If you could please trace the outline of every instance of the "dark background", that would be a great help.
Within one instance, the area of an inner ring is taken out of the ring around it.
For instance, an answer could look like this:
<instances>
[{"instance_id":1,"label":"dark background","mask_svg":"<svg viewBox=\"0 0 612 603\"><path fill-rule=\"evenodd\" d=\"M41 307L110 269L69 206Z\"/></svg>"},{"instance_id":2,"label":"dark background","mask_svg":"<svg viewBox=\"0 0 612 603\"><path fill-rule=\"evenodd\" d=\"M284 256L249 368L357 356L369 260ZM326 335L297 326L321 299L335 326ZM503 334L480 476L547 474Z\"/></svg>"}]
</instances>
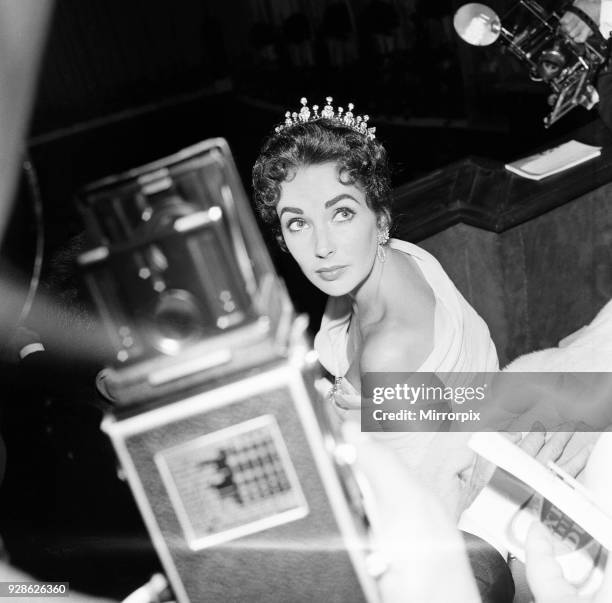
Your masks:
<instances>
[{"instance_id":1,"label":"dark background","mask_svg":"<svg viewBox=\"0 0 612 603\"><path fill-rule=\"evenodd\" d=\"M245 187L250 193L250 170L262 140L289 110L298 110L302 95L321 106L329 94L339 106L354 101L357 113L370 115L378 136L388 147L394 167L394 186L472 154L507 162L565 135L573 129L596 118L596 112L577 108L547 131L541 123L548 110L548 87L530 81L524 68L498 46L478 48L467 45L453 31L452 16L463 0L344 0L179 0L173 3L160 0L58 0L45 54L27 148L39 179L46 229L45 272L53 255L83 228L73 202L76 191L85 184L165 156L207 138L221 136L229 141ZM27 273L32 261L31 203L24 197L17 206L14 226L2 254ZM271 252L292 293L299 309L308 311L316 322L322 299L302 279L291 260L271 245ZM509 0L496 0L490 4L502 15L514 4ZM303 300L317 299L313 307Z\"/></svg>"},{"instance_id":2,"label":"dark background","mask_svg":"<svg viewBox=\"0 0 612 603\"><path fill-rule=\"evenodd\" d=\"M45 228L44 283L54 281L80 303L87 304L74 273L58 279L56 258L83 228L73 202L77 190L91 181L158 159L204 139L220 136L228 139L246 189L250 193L250 170L264 136L283 119L285 110L298 110L302 95L320 106L329 94L337 106L355 102L357 114L369 114L394 163L394 185L400 185L467 155L479 155L507 162L565 135L573 129L597 118L595 111L576 110L546 131L541 122L547 111L547 88L530 82L525 71L498 48L470 48L453 33L452 15L461 2L454 0L323 1L311 0L57 0L42 69L27 148L38 178ZM90 367L73 369L73 360L59 368L12 368L3 389L2 427L7 446L7 472L0 504L0 529L14 563L44 578L70 581L76 587L120 597L139 585L156 566L155 558L126 486L116 478L112 450L97 428L103 411L93 391ZM33 259L35 233L30 189L23 185L1 254L6 266L28 280ZM290 258L271 245L271 252L299 310L309 312L315 326L324 300L301 276ZM499 0L490 4L503 13L512 3Z\"/></svg>"},{"instance_id":3,"label":"dark background","mask_svg":"<svg viewBox=\"0 0 612 603\"><path fill-rule=\"evenodd\" d=\"M268 0L232 1L58 0L44 60L28 146L39 177L48 228L48 250L52 252L81 227L73 208L74 192L83 184L169 154L208 137L223 136L229 141L247 190L250 182L250 169L263 138L288 110L296 110L303 95L322 106L325 95L334 96L336 104L356 103L356 112L370 115L395 164L394 184L400 184L471 153L507 161L597 116L579 108L547 132L542 126L548 88L530 82L524 69L497 47L475 48L463 43L452 30L452 16L461 0L376 0L372 1ZM512 2L499 0L491 4L502 14Z\"/></svg>"}]
</instances>

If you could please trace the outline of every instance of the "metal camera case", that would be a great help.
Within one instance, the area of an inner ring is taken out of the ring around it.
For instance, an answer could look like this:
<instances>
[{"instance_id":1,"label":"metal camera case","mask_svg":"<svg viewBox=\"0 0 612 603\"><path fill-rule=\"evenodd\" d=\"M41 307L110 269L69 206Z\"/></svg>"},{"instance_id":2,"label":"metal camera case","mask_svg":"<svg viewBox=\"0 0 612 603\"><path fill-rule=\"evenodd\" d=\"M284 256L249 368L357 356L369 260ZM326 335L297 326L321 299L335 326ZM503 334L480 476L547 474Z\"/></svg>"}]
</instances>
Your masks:
<instances>
[{"instance_id":1,"label":"metal camera case","mask_svg":"<svg viewBox=\"0 0 612 603\"><path fill-rule=\"evenodd\" d=\"M93 184L80 196L80 205L93 246L80 257L91 292L106 323L117 354L114 364L104 371L106 390L115 402L101 425L111 440L178 603L263 601L283 603L287 601L378 602L376 581L368 570L368 521L350 461L340 454L327 403L315 391L316 357L305 334L306 317L296 317L282 282L276 275L239 180L226 141L215 138L163 160Z\"/></svg>"},{"instance_id":2,"label":"metal camera case","mask_svg":"<svg viewBox=\"0 0 612 603\"><path fill-rule=\"evenodd\" d=\"M107 329L117 356L105 375L105 388L119 404L129 404L175 391L277 355L295 316L283 283L277 277L240 182L226 141L214 138L184 150L172 156L91 184L79 196L78 203L92 246L78 258L89 289Z\"/></svg>"}]
</instances>

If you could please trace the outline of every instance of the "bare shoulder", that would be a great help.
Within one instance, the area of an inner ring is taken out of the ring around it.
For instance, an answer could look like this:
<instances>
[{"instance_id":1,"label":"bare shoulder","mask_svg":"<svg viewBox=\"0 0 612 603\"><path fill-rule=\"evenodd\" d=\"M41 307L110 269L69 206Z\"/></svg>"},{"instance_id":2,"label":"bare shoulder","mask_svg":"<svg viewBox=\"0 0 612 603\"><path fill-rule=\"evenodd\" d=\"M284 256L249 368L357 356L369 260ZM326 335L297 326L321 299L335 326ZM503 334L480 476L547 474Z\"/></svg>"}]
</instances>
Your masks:
<instances>
[{"instance_id":1,"label":"bare shoulder","mask_svg":"<svg viewBox=\"0 0 612 603\"><path fill-rule=\"evenodd\" d=\"M394 265L391 278L387 285L391 290L396 307L401 307L412 315L416 314L415 318L420 321L429 317L433 320L433 313L435 306L435 295L413 257L401 252L396 252L394 256Z\"/></svg>"},{"instance_id":2,"label":"bare shoulder","mask_svg":"<svg viewBox=\"0 0 612 603\"><path fill-rule=\"evenodd\" d=\"M362 374L368 372L409 372L417 370L429 355L433 347L433 315L430 323L426 321L420 323L411 321L391 320L384 321L376 328L369 329L365 337L360 362L360 370Z\"/></svg>"},{"instance_id":3,"label":"bare shoulder","mask_svg":"<svg viewBox=\"0 0 612 603\"><path fill-rule=\"evenodd\" d=\"M380 320L363 329L364 338L360 361L360 373L389 371L398 372L409 372L417 370L433 350L434 334L435 298L434 293L415 262L403 253L397 253L390 278L383 289L385 311Z\"/></svg>"}]
</instances>

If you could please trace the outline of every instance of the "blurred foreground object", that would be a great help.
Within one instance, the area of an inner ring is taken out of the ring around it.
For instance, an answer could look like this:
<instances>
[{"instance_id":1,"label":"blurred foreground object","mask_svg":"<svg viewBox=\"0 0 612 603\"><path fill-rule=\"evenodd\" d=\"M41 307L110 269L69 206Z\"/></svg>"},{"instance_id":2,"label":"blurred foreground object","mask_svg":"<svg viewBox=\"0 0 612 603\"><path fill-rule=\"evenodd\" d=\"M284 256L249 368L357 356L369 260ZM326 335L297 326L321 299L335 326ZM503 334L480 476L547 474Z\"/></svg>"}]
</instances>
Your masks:
<instances>
[{"instance_id":1,"label":"blurred foreground object","mask_svg":"<svg viewBox=\"0 0 612 603\"><path fill-rule=\"evenodd\" d=\"M114 346L115 360L97 380L101 391L115 404L101 426L110 437L177 602L262 600L281 603L299 600L352 602L379 601L375 577L386 570L372 555L362 495L338 436L333 430L315 388L316 357L305 336L307 319L296 316L282 281L277 276L243 190L226 141L215 138L151 164L93 184L82 192L80 206L92 245L78 258Z\"/></svg>"},{"instance_id":2,"label":"blurred foreground object","mask_svg":"<svg viewBox=\"0 0 612 603\"><path fill-rule=\"evenodd\" d=\"M607 499L612 481L606 464L597 459L610 451L609 433L602 433L595 447L598 451L593 460L589 459L585 469L590 479L582 485L555 462L549 461L546 466L531 458L529 454L497 433L477 433L470 440L470 448L497 466L490 481L480 493L474 504L484 532L524 563L529 532L534 522L539 522L555 536L555 556L565 581L584 597L595 594L602 586L606 566L612 547L612 518L607 514L611 501ZM591 485L602 483L599 490L605 495L596 497Z\"/></svg>"},{"instance_id":3,"label":"blurred foreground object","mask_svg":"<svg viewBox=\"0 0 612 603\"><path fill-rule=\"evenodd\" d=\"M39 63L53 2L49 0L3 0L0 4L0 89L3 93L0 97L0 129L2 136L0 151L0 240L1 242L11 211L12 201L19 172L23 142L27 130L28 120L33 101Z\"/></svg>"},{"instance_id":4,"label":"blurred foreground object","mask_svg":"<svg viewBox=\"0 0 612 603\"><path fill-rule=\"evenodd\" d=\"M609 52L608 43L600 33L597 25L583 11L572 5L562 7L557 11L548 12L534 0L520 0L501 18L487 5L475 3L466 4L457 11L454 18L454 28L463 41L476 46L487 46L499 40L527 69L531 80L548 84L552 92L548 99L552 109L544 122L546 129L578 105L590 110L595 106L599 99L595 86L595 81L600 70L607 60ZM584 43L576 42L565 30L559 22L567 12L575 14L589 25L593 33Z\"/></svg>"},{"instance_id":5,"label":"blurred foreground object","mask_svg":"<svg viewBox=\"0 0 612 603\"><path fill-rule=\"evenodd\" d=\"M292 307L282 282L278 279L250 209L225 140L215 139L193 146L173 156L95 183L82 192L79 205L92 246L79 257L80 266L86 269L86 282L108 331L116 356L112 367L104 374L105 393L119 405L146 401L193 386L239 368L255 367L276 356L286 343L294 316Z\"/></svg>"}]
</instances>

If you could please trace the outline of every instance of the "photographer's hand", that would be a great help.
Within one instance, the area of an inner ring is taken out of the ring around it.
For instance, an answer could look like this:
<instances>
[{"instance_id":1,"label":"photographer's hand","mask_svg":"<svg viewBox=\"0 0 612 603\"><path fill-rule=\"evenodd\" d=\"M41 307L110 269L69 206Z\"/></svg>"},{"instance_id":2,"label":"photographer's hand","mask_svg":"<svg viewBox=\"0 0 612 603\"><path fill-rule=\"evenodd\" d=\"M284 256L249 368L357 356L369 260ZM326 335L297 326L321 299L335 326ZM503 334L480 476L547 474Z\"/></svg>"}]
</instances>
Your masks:
<instances>
[{"instance_id":1,"label":"photographer's hand","mask_svg":"<svg viewBox=\"0 0 612 603\"><path fill-rule=\"evenodd\" d=\"M563 30L577 43L584 43L593 32L589 25L583 21L580 17L570 12L566 12L560 20L560 24ZM601 6L602 0L575 0L573 5L587 14L593 21L599 25L601 21Z\"/></svg>"},{"instance_id":2,"label":"photographer's hand","mask_svg":"<svg viewBox=\"0 0 612 603\"><path fill-rule=\"evenodd\" d=\"M554 557L552 536L549 531L538 522L534 522L527 539L526 548L526 574L528 582L535 599L536 603L606 603L612 600L612 559L608 558L607 566L604 575L603 583L595 595L580 597L576 588L565 580L560 566Z\"/></svg>"}]
</instances>

